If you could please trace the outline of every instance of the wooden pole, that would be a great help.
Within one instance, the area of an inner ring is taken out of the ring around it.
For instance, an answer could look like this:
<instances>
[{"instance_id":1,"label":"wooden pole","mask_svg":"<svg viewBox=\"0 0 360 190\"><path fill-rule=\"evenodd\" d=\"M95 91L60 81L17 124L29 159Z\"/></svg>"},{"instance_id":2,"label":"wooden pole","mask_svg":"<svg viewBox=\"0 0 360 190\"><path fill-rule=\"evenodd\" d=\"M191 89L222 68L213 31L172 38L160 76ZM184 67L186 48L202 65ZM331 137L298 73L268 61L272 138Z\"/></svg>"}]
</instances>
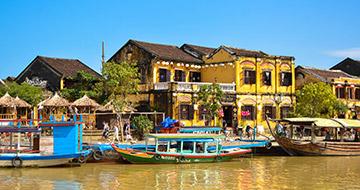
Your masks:
<instances>
[{"instance_id":1,"label":"wooden pole","mask_svg":"<svg viewBox=\"0 0 360 190\"><path fill-rule=\"evenodd\" d=\"M316 139L315 138L315 126L313 123L311 126L311 142L314 143L315 143Z\"/></svg>"}]
</instances>

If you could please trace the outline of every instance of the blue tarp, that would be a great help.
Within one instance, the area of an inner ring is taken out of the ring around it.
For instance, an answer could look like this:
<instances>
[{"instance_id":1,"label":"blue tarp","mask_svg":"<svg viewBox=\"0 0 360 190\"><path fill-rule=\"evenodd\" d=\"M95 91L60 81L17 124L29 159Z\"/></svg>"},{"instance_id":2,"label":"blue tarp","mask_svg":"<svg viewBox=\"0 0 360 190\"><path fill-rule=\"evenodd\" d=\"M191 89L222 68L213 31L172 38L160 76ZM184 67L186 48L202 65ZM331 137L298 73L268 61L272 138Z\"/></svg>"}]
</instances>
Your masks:
<instances>
[{"instance_id":1,"label":"blue tarp","mask_svg":"<svg viewBox=\"0 0 360 190\"><path fill-rule=\"evenodd\" d=\"M164 128L172 128L174 123L178 122L178 120L170 119L172 118L168 117L162 122L161 121L161 126Z\"/></svg>"}]
</instances>

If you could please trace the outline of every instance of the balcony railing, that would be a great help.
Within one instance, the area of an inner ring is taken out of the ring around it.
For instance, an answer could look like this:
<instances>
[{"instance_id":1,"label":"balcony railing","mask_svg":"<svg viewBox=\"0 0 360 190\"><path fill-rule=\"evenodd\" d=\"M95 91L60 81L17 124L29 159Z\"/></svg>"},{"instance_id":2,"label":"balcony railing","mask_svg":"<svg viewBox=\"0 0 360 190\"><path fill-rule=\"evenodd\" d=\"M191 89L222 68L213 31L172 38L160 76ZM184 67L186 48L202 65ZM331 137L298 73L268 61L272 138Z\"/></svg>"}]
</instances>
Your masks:
<instances>
[{"instance_id":1,"label":"balcony railing","mask_svg":"<svg viewBox=\"0 0 360 190\"><path fill-rule=\"evenodd\" d=\"M160 82L154 84L154 90L167 90L171 88L173 88L173 90L183 92L195 92L199 90L201 86L206 85L210 85L213 83L199 82ZM216 83L219 84L221 89L225 92L234 92L236 91L236 87L235 83Z\"/></svg>"}]
</instances>

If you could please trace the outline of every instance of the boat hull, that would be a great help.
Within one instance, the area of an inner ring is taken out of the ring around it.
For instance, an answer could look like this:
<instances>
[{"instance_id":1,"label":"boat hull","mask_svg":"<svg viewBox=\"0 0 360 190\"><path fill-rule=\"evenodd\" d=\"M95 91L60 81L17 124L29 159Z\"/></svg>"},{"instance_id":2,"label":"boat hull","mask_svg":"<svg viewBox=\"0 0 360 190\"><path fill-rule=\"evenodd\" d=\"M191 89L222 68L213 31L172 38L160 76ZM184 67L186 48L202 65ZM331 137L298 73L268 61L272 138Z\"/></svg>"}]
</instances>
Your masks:
<instances>
[{"instance_id":1,"label":"boat hull","mask_svg":"<svg viewBox=\"0 0 360 190\"><path fill-rule=\"evenodd\" d=\"M252 151L243 149L238 151L216 155L193 155L187 154L189 155L171 154L168 153L164 154L156 154L152 152L144 152L136 151L132 149L121 149L113 145L114 150L121 155L123 159L130 163L137 164L179 164L198 163L202 163L219 162L228 161L234 158Z\"/></svg>"},{"instance_id":2,"label":"boat hull","mask_svg":"<svg viewBox=\"0 0 360 190\"><path fill-rule=\"evenodd\" d=\"M73 159L79 158L82 154L77 154L55 155L51 155L29 154L18 154L20 155L12 154L0 154L0 167L50 167L55 166L66 165L71 163ZM14 159L16 159L16 163L14 163Z\"/></svg>"},{"instance_id":3,"label":"boat hull","mask_svg":"<svg viewBox=\"0 0 360 190\"><path fill-rule=\"evenodd\" d=\"M354 142L322 142L316 143L306 142L306 143L292 140L285 137L280 137L276 136L275 139L278 143L289 155L294 156L360 156L360 143Z\"/></svg>"}]
</instances>

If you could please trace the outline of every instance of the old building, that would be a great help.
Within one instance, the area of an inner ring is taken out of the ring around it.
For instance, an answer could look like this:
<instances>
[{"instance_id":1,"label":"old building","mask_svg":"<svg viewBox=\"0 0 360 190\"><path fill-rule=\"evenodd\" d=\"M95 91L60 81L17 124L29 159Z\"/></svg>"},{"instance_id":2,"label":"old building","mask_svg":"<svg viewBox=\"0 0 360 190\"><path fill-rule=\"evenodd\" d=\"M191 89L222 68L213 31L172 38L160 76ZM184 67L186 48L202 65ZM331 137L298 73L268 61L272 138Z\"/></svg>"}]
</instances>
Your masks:
<instances>
[{"instance_id":1,"label":"old building","mask_svg":"<svg viewBox=\"0 0 360 190\"><path fill-rule=\"evenodd\" d=\"M278 118L286 115L294 104L295 99L294 95L295 91L294 58L289 56L273 56L260 51L254 51L223 46L216 48L205 47L189 44L185 44L181 47L129 40L119 51L114 54L110 60L118 62L129 61L137 61L142 77L142 102L149 105L152 110L164 111L170 116L180 120L187 126L204 125L204 115L206 111L197 104L197 90L202 85L214 83L218 83L225 93L223 100L223 120L229 126L234 126L234 123L257 125L264 124L265 114L273 118Z\"/></svg>"},{"instance_id":2,"label":"old building","mask_svg":"<svg viewBox=\"0 0 360 190\"><path fill-rule=\"evenodd\" d=\"M97 78L101 78L101 75L77 59L72 59L54 58L41 56L37 56L16 78L15 81L19 83L27 82L33 85L40 86L47 89L51 91L57 91L62 89L72 83L71 78L76 76L79 71L83 71L88 73Z\"/></svg>"},{"instance_id":3,"label":"old building","mask_svg":"<svg viewBox=\"0 0 360 190\"><path fill-rule=\"evenodd\" d=\"M351 75L360 77L360 60L356 60L349 58L347 58L345 59L329 69L334 70L340 70Z\"/></svg>"},{"instance_id":4,"label":"old building","mask_svg":"<svg viewBox=\"0 0 360 190\"><path fill-rule=\"evenodd\" d=\"M301 89L305 84L315 82L324 82L332 86L333 92L337 98L344 102L349 108L349 112L338 116L338 117L349 118L355 117L360 118L360 78L351 75L340 70L325 70L307 67L299 66L296 69L296 88Z\"/></svg>"}]
</instances>

